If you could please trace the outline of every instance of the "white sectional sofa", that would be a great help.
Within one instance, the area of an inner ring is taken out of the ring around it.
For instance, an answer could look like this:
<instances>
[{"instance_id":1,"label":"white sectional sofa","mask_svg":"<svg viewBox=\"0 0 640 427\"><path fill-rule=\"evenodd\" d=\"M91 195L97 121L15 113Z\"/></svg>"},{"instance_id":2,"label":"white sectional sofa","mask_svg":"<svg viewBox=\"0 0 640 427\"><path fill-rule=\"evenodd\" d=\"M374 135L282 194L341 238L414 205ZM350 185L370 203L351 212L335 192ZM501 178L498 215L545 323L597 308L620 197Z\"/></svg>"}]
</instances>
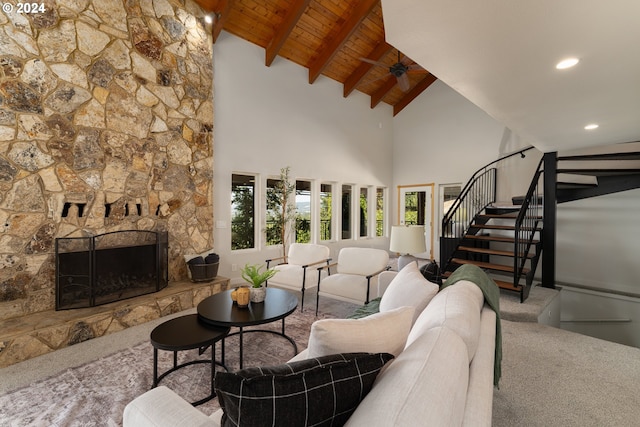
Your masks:
<instances>
[{"instance_id":1,"label":"white sectional sofa","mask_svg":"<svg viewBox=\"0 0 640 427\"><path fill-rule=\"evenodd\" d=\"M377 377L372 388L347 421L347 426L485 426L491 426L496 342L496 314L485 302L483 292L477 284L467 280L460 280L438 292L438 287L423 279L416 266L406 267L400 273L390 272L382 273L379 279L379 293L383 295L380 305L380 313L361 319L336 319L317 321L312 328L308 348L291 360L301 360L328 351L365 351L372 352L386 351L396 356ZM124 413L124 427L163 426L219 426L221 421L222 409L208 416L193 407L166 387L159 387L145 393L128 404ZM397 305L414 307L409 314Z\"/></svg>"}]
</instances>

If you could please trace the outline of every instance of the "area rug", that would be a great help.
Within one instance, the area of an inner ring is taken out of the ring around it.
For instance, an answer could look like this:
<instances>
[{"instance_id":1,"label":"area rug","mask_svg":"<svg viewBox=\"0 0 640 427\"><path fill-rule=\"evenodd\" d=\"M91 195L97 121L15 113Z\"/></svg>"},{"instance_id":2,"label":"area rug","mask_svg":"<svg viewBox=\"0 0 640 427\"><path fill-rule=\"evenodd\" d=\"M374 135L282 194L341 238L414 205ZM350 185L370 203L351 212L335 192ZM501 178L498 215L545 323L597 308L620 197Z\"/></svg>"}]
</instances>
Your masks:
<instances>
[{"instance_id":1,"label":"area rug","mask_svg":"<svg viewBox=\"0 0 640 427\"><path fill-rule=\"evenodd\" d=\"M0 396L0 426L61 426L122 426L122 413L127 403L151 388L153 380L153 346L147 341L81 366L69 369L60 374L37 382L28 386ZM294 347L284 338L270 333L250 333L244 335L244 367L282 364L295 355ZM189 401L196 401L210 394L210 366L206 364L195 364L176 371L163 379L162 383ZM306 348L311 325L314 320L336 316L321 313L316 317L313 309L307 309L303 314L298 310L285 319L286 334L295 340L299 351ZM238 344L238 335L227 338L225 342L225 363L231 371L239 369ZM203 354L198 356L198 349L179 352L179 364L188 360L211 358L210 348ZM173 352L159 351L159 373L164 372L172 366ZM215 398L196 407L208 416L220 407ZM244 330L258 329L280 330L283 322L278 322ZM220 359L220 344L217 343L216 359Z\"/></svg>"}]
</instances>

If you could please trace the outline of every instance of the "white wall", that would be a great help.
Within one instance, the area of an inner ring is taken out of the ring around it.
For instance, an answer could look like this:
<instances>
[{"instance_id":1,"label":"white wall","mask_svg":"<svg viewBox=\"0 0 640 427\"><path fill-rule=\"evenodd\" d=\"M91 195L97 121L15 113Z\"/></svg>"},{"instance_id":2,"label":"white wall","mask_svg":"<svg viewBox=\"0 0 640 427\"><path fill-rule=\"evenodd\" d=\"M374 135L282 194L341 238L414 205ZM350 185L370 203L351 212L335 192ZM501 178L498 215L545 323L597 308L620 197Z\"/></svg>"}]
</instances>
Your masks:
<instances>
[{"instance_id":1,"label":"white wall","mask_svg":"<svg viewBox=\"0 0 640 427\"><path fill-rule=\"evenodd\" d=\"M477 169L502 156L530 146L441 82L436 82L394 119L393 204L397 205L396 186L434 182L437 193L439 184L457 182L465 183ZM556 281L639 294L640 263L637 255L640 251L637 216L640 211L640 189L558 205L556 260ZM640 331L638 315L639 298L576 290L565 286L561 300L562 322L556 321L565 329L631 345L638 346ZM508 203L513 195L524 195L542 154L535 149L528 151L525 159L515 156L499 165L498 200ZM397 207L392 210L393 224L397 223ZM435 258L439 259L437 239L434 243ZM583 322L594 318L605 319L605 322ZM621 151L630 151L636 147L620 146ZM435 226L439 226L440 213L436 212Z\"/></svg>"},{"instance_id":2,"label":"white wall","mask_svg":"<svg viewBox=\"0 0 640 427\"><path fill-rule=\"evenodd\" d=\"M214 165L214 218L218 227L214 231L215 250L222 257L220 274L237 280L239 273L231 271L231 264L241 266L248 262L259 262L278 255L278 249L260 247L256 250L230 252L230 181L232 172L255 172L262 182L269 176L277 177L281 167L291 165L293 177L313 180L315 185L327 181L360 185L388 187L387 203L390 216L387 225L397 223L397 185L436 183L434 198L437 204L439 184L460 182L464 184L474 171L503 155L514 152L529 145L443 83L436 82L393 119L390 107L382 104L371 111L368 97L356 92L344 100L341 85L323 77L311 86L304 68L278 57L270 68L264 67L264 50L223 32L214 48L215 90ZM639 292L637 278L640 272L637 216L640 206L640 189L627 192L559 205L556 261L558 281ZM500 168L499 190L499 201L507 201L511 196L524 194L541 154L531 149L525 159L514 158ZM355 245L389 248L386 237L331 242L332 255L336 256L340 247ZM435 237L438 231L440 212L435 211ZM439 259L438 242L434 241L434 258ZM563 317L574 315L563 310Z\"/></svg>"},{"instance_id":3,"label":"white wall","mask_svg":"<svg viewBox=\"0 0 640 427\"><path fill-rule=\"evenodd\" d=\"M230 196L231 174L235 172L250 172L259 174L259 183L263 184L267 177L277 177L282 167L290 166L292 179L300 178L311 180L317 187L322 182L353 184L357 186L389 187L392 181L392 131L393 119L391 107L385 104L371 110L369 97L356 92L347 98L342 97L342 85L322 76L312 85L308 84L306 69L279 57L269 68L264 65L264 49L224 32L214 46L215 123L214 130L214 217L216 223L214 233L215 251L221 255L220 275L235 278L239 277L239 272L230 270L233 263L239 267L248 262L257 263L279 255L277 248L264 248L261 243L257 250L230 251ZM387 238L367 238L330 243L332 255L336 255L339 248L346 245L370 246L388 248Z\"/></svg>"},{"instance_id":4,"label":"white wall","mask_svg":"<svg viewBox=\"0 0 640 427\"><path fill-rule=\"evenodd\" d=\"M439 234L439 224L441 216L438 193L440 184L457 183L464 184L476 170L504 155L523 147L523 142L519 141L503 126L441 81L437 81L394 118L393 137L394 142L392 199L395 207L391 212L393 225L398 223L397 202L397 185L435 183L434 203L436 208L434 214L434 258L439 261L439 246L437 238Z\"/></svg>"}]
</instances>

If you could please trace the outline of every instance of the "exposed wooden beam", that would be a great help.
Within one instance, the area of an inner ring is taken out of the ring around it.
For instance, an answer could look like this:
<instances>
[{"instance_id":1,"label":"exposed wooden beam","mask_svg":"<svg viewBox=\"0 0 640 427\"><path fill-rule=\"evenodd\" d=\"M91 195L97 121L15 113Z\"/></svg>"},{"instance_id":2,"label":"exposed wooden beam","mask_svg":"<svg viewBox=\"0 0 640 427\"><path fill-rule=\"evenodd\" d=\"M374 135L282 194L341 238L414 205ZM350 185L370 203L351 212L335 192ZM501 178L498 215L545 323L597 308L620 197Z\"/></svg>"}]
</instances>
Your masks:
<instances>
[{"instance_id":1,"label":"exposed wooden beam","mask_svg":"<svg viewBox=\"0 0 640 427\"><path fill-rule=\"evenodd\" d=\"M393 115L395 116L433 83L438 79L434 75L429 73L426 77L419 82L401 99L394 105L393 110Z\"/></svg>"},{"instance_id":2,"label":"exposed wooden beam","mask_svg":"<svg viewBox=\"0 0 640 427\"><path fill-rule=\"evenodd\" d=\"M349 76L345 81L343 87L343 96L346 97L359 85L374 65L363 61ZM378 61L390 51L394 48L382 40L367 57L369 60Z\"/></svg>"},{"instance_id":3,"label":"exposed wooden beam","mask_svg":"<svg viewBox=\"0 0 640 427\"><path fill-rule=\"evenodd\" d=\"M396 77L390 76L371 96L371 109L378 105L379 102L383 99L386 94L394 88L397 83Z\"/></svg>"},{"instance_id":4,"label":"exposed wooden beam","mask_svg":"<svg viewBox=\"0 0 640 427\"><path fill-rule=\"evenodd\" d=\"M354 8L348 19L341 27L338 33L329 43L309 67L309 83L313 84L323 71L339 50L358 27L363 20L370 14L374 7L378 4L380 0L360 0Z\"/></svg>"},{"instance_id":5,"label":"exposed wooden beam","mask_svg":"<svg viewBox=\"0 0 640 427\"><path fill-rule=\"evenodd\" d=\"M299 20L302 15L308 7L310 0L295 0L289 8L286 16L280 27L276 29L276 33L267 46L265 50L265 62L266 66L270 66Z\"/></svg>"}]
</instances>

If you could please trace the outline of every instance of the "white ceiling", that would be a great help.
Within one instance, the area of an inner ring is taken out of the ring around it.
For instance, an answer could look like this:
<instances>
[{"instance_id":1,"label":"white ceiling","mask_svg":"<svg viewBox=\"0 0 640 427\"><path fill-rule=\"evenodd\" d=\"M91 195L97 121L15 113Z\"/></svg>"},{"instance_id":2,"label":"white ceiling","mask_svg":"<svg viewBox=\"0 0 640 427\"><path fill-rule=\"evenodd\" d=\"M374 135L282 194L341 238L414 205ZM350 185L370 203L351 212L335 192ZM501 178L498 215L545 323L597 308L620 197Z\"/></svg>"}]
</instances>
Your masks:
<instances>
[{"instance_id":1,"label":"white ceiling","mask_svg":"<svg viewBox=\"0 0 640 427\"><path fill-rule=\"evenodd\" d=\"M387 41L530 143L544 152L640 140L640 0L381 0ZM562 72L554 67L557 62L569 56L580 58L580 64ZM584 130L584 125L597 122L600 128L590 131Z\"/></svg>"}]
</instances>

